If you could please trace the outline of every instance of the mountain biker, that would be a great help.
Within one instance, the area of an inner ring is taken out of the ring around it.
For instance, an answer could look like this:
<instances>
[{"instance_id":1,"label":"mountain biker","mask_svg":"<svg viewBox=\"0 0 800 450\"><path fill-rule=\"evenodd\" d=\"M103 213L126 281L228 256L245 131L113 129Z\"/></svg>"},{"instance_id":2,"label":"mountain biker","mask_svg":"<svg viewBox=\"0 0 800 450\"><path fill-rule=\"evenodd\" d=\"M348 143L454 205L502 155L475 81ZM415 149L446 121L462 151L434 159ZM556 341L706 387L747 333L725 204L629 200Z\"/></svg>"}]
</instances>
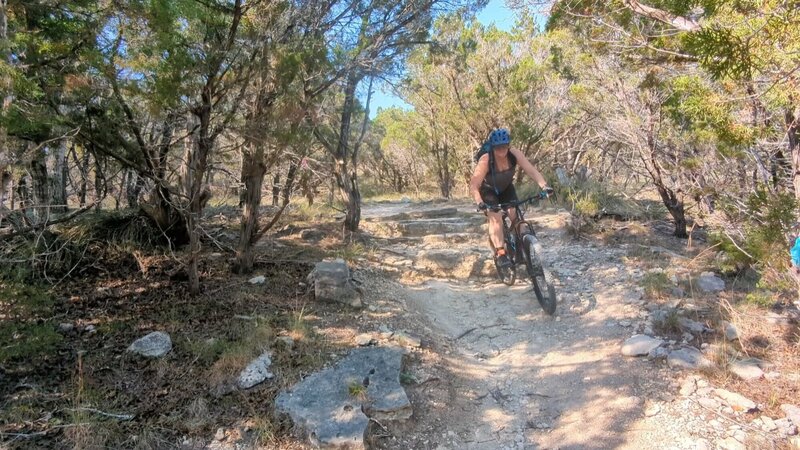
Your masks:
<instances>
[{"instance_id":1,"label":"mountain biker","mask_svg":"<svg viewBox=\"0 0 800 450\"><path fill-rule=\"evenodd\" d=\"M483 212L488 216L490 241L495 252L496 261L501 268L509 267L511 262L505 252L502 222L502 214L498 208L492 208L498 204L518 200L513 183L514 174L517 164L530 177L549 195L553 192L537 168L519 150L510 147L511 136L508 130L504 128L493 129L488 138L488 151L479 157L470 182L470 193L477 205L478 210ZM509 208L508 213L512 221L516 219L516 212L513 208Z\"/></svg>"}]
</instances>

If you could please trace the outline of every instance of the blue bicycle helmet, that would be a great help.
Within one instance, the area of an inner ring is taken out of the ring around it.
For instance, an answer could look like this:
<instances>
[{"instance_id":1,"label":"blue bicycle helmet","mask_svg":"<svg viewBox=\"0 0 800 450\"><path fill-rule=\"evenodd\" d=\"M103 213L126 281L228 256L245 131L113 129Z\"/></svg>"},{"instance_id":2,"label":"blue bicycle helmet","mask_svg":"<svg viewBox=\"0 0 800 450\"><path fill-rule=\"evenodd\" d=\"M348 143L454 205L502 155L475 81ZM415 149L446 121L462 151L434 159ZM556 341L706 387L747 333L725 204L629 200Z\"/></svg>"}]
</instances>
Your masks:
<instances>
[{"instance_id":1,"label":"blue bicycle helmet","mask_svg":"<svg viewBox=\"0 0 800 450\"><path fill-rule=\"evenodd\" d=\"M492 147L510 144L510 135L507 129L503 128L499 128L492 131L489 136L489 142Z\"/></svg>"}]
</instances>

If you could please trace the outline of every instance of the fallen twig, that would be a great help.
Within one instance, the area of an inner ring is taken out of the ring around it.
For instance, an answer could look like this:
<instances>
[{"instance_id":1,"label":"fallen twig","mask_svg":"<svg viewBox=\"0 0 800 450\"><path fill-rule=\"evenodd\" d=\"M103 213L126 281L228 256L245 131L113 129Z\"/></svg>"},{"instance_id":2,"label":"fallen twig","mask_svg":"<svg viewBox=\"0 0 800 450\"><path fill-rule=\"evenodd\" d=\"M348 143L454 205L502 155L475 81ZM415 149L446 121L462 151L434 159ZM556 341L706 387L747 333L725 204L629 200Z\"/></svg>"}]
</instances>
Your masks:
<instances>
[{"instance_id":1,"label":"fallen twig","mask_svg":"<svg viewBox=\"0 0 800 450\"><path fill-rule=\"evenodd\" d=\"M72 411L84 411L89 412L103 416L120 420L125 421L133 420L135 417L135 415L129 414L119 414L107 413L94 408L84 407L80 407L78 408L71 408L67 410Z\"/></svg>"}]
</instances>

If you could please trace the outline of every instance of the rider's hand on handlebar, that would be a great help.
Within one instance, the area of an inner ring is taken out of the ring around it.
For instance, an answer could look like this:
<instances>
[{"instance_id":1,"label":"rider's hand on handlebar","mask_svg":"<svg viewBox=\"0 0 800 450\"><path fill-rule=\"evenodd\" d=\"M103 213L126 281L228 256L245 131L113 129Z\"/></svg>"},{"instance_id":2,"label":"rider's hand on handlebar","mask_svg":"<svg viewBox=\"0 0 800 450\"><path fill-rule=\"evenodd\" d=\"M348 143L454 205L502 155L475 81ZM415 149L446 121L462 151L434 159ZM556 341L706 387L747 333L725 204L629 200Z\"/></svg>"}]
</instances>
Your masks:
<instances>
[{"instance_id":1,"label":"rider's hand on handlebar","mask_svg":"<svg viewBox=\"0 0 800 450\"><path fill-rule=\"evenodd\" d=\"M488 205L484 202L480 202L477 206L477 211L480 212L484 212L488 209Z\"/></svg>"},{"instance_id":2,"label":"rider's hand on handlebar","mask_svg":"<svg viewBox=\"0 0 800 450\"><path fill-rule=\"evenodd\" d=\"M549 186L545 186L542 190L541 194L542 198L547 198L553 195L554 194L554 190L553 188Z\"/></svg>"}]
</instances>

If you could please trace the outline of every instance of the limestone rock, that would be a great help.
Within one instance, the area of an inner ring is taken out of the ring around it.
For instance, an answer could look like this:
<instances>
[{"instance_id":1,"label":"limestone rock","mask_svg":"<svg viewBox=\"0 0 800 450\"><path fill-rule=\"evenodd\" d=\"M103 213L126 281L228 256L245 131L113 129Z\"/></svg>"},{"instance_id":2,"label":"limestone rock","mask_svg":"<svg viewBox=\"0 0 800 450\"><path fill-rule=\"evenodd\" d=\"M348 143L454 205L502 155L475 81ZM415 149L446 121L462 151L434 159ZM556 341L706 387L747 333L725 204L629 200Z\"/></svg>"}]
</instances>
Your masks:
<instances>
[{"instance_id":1,"label":"limestone rock","mask_svg":"<svg viewBox=\"0 0 800 450\"><path fill-rule=\"evenodd\" d=\"M248 389L266 380L274 377L275 376L268 370L271 365L271 352L265 352L249 364L240 374L237 384L240 389Z\"/></svg>"},{"instance_id":2,"label":"limestone rock","mask_svg":"<svg viewBox=\"0 0 800 450\"><path fill-rule=\"evenodd\" d=\"M265 276L258 276L251 278L249 281L250 284L261 284L265 283Z\"/></svg>"},{"instance_id":3,"label":"limestone rock","mask_svg":"<svg viewBox=\"0 0 800 450\"><path fill-rule=\"evenodd\" d=\"M729 341L733 341L739 339L739 335L738 330L735 325L729 322L724 322L724 330L725 338Z\"/></svg>"},{"instance_id":4,"label":"limestone rock","mask_svg":"<svg viewBox=\"0 0 800 450\"><path fill-rule=\"evenodd\" d=\"M276 412L289 416L294 424L296 432L309 440L312 445L329 448L365 449L364 436L370 417L380 421L391 420L403 420L409 418L412 412L409 400L399 381L402 357L402 350L395 348L368 347L355 349L345 358L329 368L311 375L287 391L280 392L276 400Z\"/></svg>"},{"instance_id":5,"label":"limestone rock","mask_svg":"<svg viewBox=\"0 0 800 450\"><path fill-rule=\"evenodd\" d=\"M700 351L693 347L684 347L670 352L667 358L667 363L669 367L693 370L710 367L714 364L707 360Z\"/></svg>"},{"instance_id":6,"label":"limestone rock","mask_svg":"<svg viewBox=\"0 0 800 450\"><path fill-rule=\"evenodd\" d=\"M733 374L742 379L747 380L755 380L763 377L764 373L755 358L748 358L748 359L736 361L730 364L729 369Z\"/></svg>"},{"instance_id":7,"label":"limestone rock","mask_svg":"<svg viewBox=\"0 0 800 450\"><path fill-rule=\"evenodd\" d=\"M800 427L800 407L790 404L781 404L780 408L788 418L792 421L795 426Z\"/></svg>"},{"instance_id":8,"label":"limestone rock","mask_svg":"<svg viewBox=\"0 0 800 450\"><path fill-rule=\"evenodd\" d=\"M373 343L374 339L371 333L364 333L357 335L355 338L355 343L360 346L367 346Z\"/></svg>"},{"instance_id":9,"label":"limestone rock","mask_svg":"<svg viewBox=\"0 0 800 450\"><path fill-rule=\"evenodd\" d=\"M653 338L645 335L635 335L624 342L621 348L622 354L626 356L642 356L647 355L654 349L659 347L663 342L662 340Z\"/></svg>"},{"instance_id":10,"label":"limestone rock","mask_svg":"<svg viewBox=\"0 0 800 450\"><path fill-rule=\"evenodd\" d=\"M339 302L355 307L359 307L363 306L362 297L363 296L359 288L352 282L349 269L345 261L341 259L331 261L325 261L317 263L314 270L309 276L309 280L313 280L315 291L315 298L318 300Z\"/></svg>"},{"instance_id":11,"label":"limestone rock","mask_svg":"<svg viewBox=\"0 0 800 450\"><path fill-rule=\"evenodd\" d=\"M172 344L169 334L158 331L157 332L153 332L135 341L128 347L127 351L148 357L161 357L168 353L172 348Z\"/></svg>"},{"instance_id":12,"label":"limestone rock","mask_svg":"<svg viewBox=\"0 0 800 450\"><path fill-rule=\"evenodd\" d=\"M714 394L722 400L735 411L750 411L758 408L754 402L739 394L722 389L715 389Z\"/></svg>"},{"instance_id":13,"label":"limestone rock","mask_svg":"<svg viewBox=\"0 0 800 450\"><path fill-rule=\"evenodd\" d=\"M685 317L681 317L678 319L678 323L681 328L693 334L698 335L710 331L710 329L701 323Z\"/></svg>"},{"instance_id":14,"label":"limestone rock","mask_svg":"<svg viewBox=\"0 0 800 450\"><path fill-rule=\"evenodd\" d=\"M720 278L711 272L703 272L697 280L697 284L700 290L705 292L712 293L721 291L725 289L725 282Z\"/></svg>"}]
</instances>

